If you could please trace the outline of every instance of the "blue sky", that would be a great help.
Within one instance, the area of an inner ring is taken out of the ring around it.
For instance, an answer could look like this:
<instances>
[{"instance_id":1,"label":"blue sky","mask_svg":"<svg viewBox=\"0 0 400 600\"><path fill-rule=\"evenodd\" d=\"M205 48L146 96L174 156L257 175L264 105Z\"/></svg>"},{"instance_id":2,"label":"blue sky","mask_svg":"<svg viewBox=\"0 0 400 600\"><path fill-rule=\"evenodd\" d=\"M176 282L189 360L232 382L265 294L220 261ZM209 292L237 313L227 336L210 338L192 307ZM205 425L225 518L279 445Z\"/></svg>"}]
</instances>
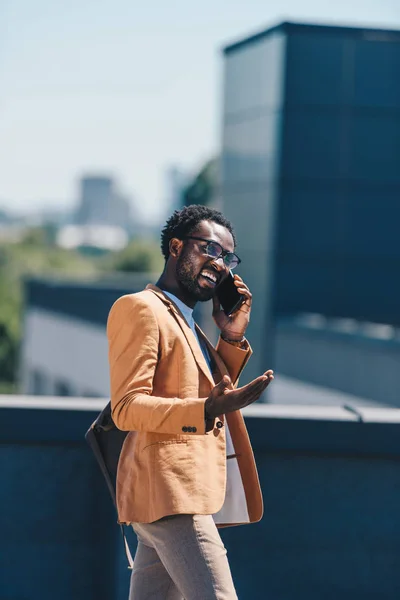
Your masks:
<instances>
[{"instance_id":1,"label":"blue sky","mask_svg":"<svg viewBox=\"0 0 400 600\"><path fill-rule=\"evenodd\" d=\"M322 23L366 25L400 28L400 0L281 0L276 3L264 0L204 0L198 3L187 0L163 1L108 0L0 0L0 206L11 206L18 210L30 210L38 206L66 207L76 202L78 176L85 171L115 174L122 191L133 197L148 220L156 213L164 196L166 168L175 164L193 172L219 148L222 81L222 60L220 50L223 45L284 20L295 20Z\"/></svg>"}]
</instances>

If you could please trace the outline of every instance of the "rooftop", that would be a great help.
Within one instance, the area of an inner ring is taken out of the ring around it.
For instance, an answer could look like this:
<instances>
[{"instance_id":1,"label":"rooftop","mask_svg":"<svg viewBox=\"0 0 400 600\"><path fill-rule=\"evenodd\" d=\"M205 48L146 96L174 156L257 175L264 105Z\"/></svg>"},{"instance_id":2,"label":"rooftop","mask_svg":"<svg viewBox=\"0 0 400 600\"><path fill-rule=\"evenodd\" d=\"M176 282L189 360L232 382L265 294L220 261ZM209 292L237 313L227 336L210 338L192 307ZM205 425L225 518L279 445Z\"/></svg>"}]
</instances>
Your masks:
<instances>
[{"instance_id":1,"label":"rooftop","mask_svg":"<svg viewBox=\"0 0 400 600\"><path fill-rule=\"evenodd\" d=\"M340 25L312 24L308 23L290 22L285 21L227 45L223 48L223 52L227 54L237 50L246 45L251 44L276 33L282 33L287 35L294 34L322 34L326 36L331 35L341 35L355 39L363 39L400 42L400 29L393 30L389 29L365 27L359 27Z\"/></svg>"}]
</instances>

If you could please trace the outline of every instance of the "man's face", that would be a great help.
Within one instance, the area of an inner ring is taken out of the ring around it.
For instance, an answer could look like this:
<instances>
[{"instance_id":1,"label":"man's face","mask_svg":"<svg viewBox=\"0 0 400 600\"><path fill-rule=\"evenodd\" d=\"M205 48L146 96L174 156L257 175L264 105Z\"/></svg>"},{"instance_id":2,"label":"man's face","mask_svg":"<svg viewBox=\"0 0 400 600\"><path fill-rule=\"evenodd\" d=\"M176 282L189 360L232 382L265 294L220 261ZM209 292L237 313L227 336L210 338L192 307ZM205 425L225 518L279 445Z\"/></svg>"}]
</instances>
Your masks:
<instances>
[{"instance_id":1,"label":"man's face","mask_svg":"<svg viewBox=\"0 0 400 600\"><path fill-rule=\"evenodd\" d=\"M178 283L184 294L194 301L205 301L209 300L214 296L216 287L228 274L228 270L223 261L222 258L216 259L209 256L205 253L206 242L189 239L185 241L176 265L176 274ZM197 229L191 233L191 235L218 242L224 250L234 252L234 247L233 237L230 232L224 227L211 221L202 221Z\"/></svg>"}]
</instances>

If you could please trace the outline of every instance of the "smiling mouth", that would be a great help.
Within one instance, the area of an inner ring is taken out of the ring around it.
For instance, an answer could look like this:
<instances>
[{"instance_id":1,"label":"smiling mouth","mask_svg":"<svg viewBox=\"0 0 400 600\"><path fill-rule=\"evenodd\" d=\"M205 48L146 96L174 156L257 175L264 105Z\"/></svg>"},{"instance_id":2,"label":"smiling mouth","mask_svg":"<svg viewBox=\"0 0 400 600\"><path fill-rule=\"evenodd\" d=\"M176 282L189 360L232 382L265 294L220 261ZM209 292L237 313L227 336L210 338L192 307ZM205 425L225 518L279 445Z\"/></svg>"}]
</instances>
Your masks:
<instances>
[{"instance_id":1,"label":"smiling mouth","mask_svg":"<svg viewBox=\"0 0 400 600\"><path fill-rule=\"evenodd\" d=\"M200 275L211 287L215 287L218 283L219 279L215 274L210 271L201 271Z\"/></svg>"}]
</instances>

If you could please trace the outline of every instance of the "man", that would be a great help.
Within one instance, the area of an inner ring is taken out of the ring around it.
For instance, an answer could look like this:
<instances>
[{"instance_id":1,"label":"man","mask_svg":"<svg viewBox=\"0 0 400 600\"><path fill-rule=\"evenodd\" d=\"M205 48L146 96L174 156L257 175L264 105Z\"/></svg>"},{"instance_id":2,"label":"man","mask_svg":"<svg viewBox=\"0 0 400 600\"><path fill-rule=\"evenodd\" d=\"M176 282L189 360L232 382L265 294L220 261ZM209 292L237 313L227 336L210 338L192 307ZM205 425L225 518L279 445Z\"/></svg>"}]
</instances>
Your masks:
<instances>
[{"instance_id":1,"label":"man","mask_svg":"<svg viewBox=\"0 0 400 600\"><path fill-rule=\"evenodd\" d=\"M246 301L229 318L222 310L215 294L217 287L238 263L232 226L220 212L202 206L192 205L174 213L166 223L161 237L165 268L155 287L149 284L143 292L120 297L110 310L108 328L112 415L117 428L129 432L120 455L117 479L117 501L119 521L133 526L139 540L131 577L130 600L215 600L237 599L226 555L217 527L259 521L263 515L262 498L252 451L240 409L257 400L273 378L273 371L268 371L242 388L236 388L238 378L251 354L251 349L244 335L249 322L252 297L247 285L235 274L235 285ZM213 299L213 317L220 331L220 337L215 350L194 322L192 314L196 302Z\"/></svg>"}]
</instances>

